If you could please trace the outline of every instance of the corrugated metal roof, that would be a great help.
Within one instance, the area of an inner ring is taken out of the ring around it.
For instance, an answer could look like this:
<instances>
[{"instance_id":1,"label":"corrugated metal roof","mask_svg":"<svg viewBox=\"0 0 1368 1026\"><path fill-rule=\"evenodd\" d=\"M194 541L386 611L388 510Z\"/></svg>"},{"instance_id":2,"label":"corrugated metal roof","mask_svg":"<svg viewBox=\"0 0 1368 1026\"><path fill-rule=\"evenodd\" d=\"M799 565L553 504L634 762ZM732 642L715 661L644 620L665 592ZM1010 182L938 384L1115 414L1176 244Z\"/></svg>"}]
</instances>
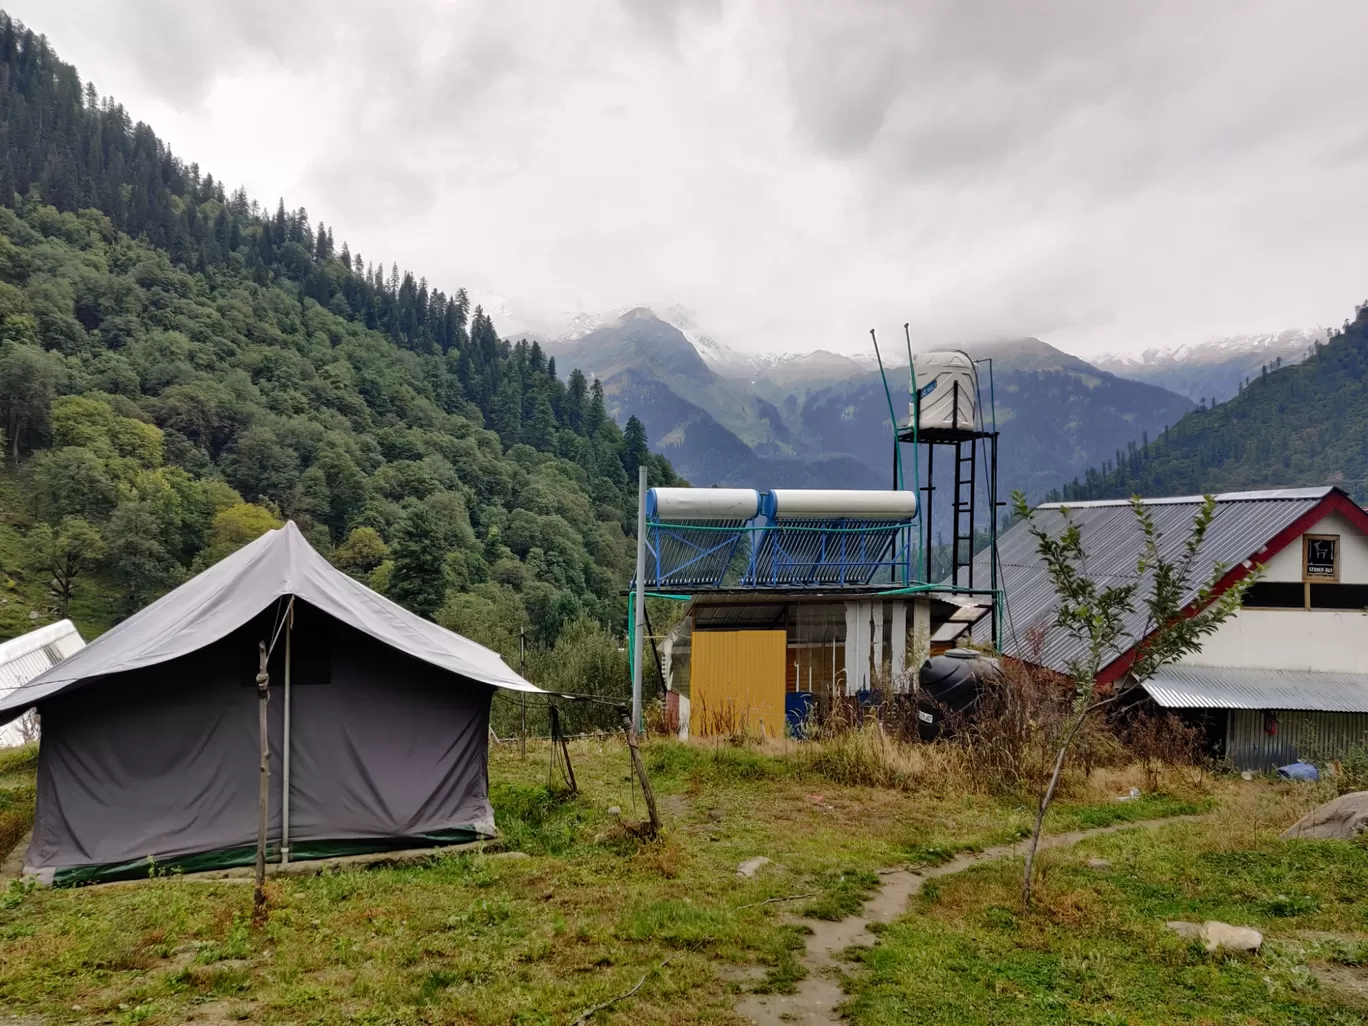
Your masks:
<instances>
[{"instance_id":1,"label":"corrugated metal roof","mask_svg":"<svg viewBox=\"0 0 1368 1026\"><path fill-rule=\"evenodd\" d=\"M7 696L83 647L85 643L71 620L61 620L0 644L0 699ZM24 731L17 722L0 726L0 748L22 743Z\"/></svg>"},{"instance_id":2,"label":"corrugated metal roof","mask_svg":"<svg viewBox=\"0 0 1368 1026\"><path fill-rule=\"evenodd\" d=\"M1017 523L999 538L999 585L1005 592L1004 648L1008 654L1061 671L1085 652L1085 646L1057 629L1048 629L1058 609L1058 599L1025 523ZM1205 576L1217 560L1229 567L1257 558L1268 541L1335 491L1329 487L1229 493L1217 496L1218 507L1199 555L1199 576ZM1134 580L1142 536L1128 499L1089 503L1065 504L1074 523L1080 526L1089 576L1103 586ZM1176 558L1188 537L1194 517L1203 500L1201 496L1144 500L1162 537L1161 550L1166 558ZM1056 536L1065 529L1061 503L1038 506L1035 521ZM986 550L975 556L975 581L988 581L990 554ZM1128 626L1134 643L1145 626L1144 611L1139 609ZM1196 586L1184 602L1196 598Z\"/></svg>"},{"instance_id":3,"label":"corrugated metal roof","mask_svg":"<svg viewBox=\"0 0 1368 1026\"><path fill-rule=\"evenodd\" d=\"M1368 713L1368 673L1347 673L1301 670L1174 665L1163 668L1142 686L1159 705L1166 708L1206 708L1354 713Z\"/></svg>"},{"instance_id":4,"label":"corrugated metal roof","mask_svg":"<svg viewBox=\"0 0 1368 1026\"><path fill-rule=\"evenodd\" d=\"M1316 486L1312 487L1262 490L1219 493L1215 496L1218 503L1236 501L1311 498L1322 498L1333 490L1333 486ZM1130 505L1131 499L1098 500L1064 503L1047 503L1039 505L1039 509L1057 509L1065 507L1075 509ZM1144 500L1146 505L1189 504L1201 503L1204 499L1203 495L1152 498Z\"/></svg>"}]
</instances>

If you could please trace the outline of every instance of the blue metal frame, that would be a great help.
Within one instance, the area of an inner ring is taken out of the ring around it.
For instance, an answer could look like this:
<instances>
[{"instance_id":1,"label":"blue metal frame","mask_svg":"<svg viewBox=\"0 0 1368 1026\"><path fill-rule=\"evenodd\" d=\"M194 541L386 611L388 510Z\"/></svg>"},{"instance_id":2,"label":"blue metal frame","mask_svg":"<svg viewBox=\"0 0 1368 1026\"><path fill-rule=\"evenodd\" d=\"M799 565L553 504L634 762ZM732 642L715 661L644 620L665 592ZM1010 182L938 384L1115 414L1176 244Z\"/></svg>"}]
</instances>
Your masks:
<instances>
[{"instance_id":1,"label":"blue metal frame","mask_svg":"<svg viewBox=\"0 0 1368 1026\"><path fill-rule=\"evenodd\" d=\"M674 523L647 521L647 587L687 587L691 586L720 587L746 529L746 521L694 523L686 522Z\"/></svg>"},{"instance_id":2,"label":"blue metal frame","mask_svg":"<svg viewBox=\"0 0 1368 1026\"><path fill-rule=\"evenodd\" d=\"M764 510L753 519L728 521L646 521L647 560L644 587L690 591L723 588L743 541L749 548L738 580L733 572L731 586L746 588L862 587L877 583L911 584L914 520L782 518ZM886 571L886 579L875 581L881 571Z\"/></svg>"},{"instance_id":3,"label":"blue metal frame","mask_svg":"<svg viewBox=\"0 0 1368 1026\"><path fill-rule=\"evenodd\" d=\"M777 520L756 531L750 562L740 582L742 587L836 587L869 585L881 570L887 570L891 582L904 576L908 558L909 521L835 519L831 520Z\"/></svg>"}]
</instances>

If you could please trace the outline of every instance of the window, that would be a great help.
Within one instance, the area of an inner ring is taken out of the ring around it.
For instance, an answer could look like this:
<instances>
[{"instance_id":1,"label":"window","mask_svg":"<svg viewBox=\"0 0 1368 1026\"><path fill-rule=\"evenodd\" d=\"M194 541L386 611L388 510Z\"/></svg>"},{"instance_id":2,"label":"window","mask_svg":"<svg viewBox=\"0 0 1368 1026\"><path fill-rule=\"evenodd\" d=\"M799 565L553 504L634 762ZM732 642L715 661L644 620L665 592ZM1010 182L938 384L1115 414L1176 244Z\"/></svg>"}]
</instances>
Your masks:
<instances>
[{"instance_id":1,"label":"window","mask_svg":"<svg viewBox=\"0 0 1368 1026\"><path fill-rule=\"evenodd\" d=\"M1304 585L1299 582L1283 582L1259 581L1252 585L1245 594L1242 605L1247 608L1269 608L1304 609L1306 602Z\"/></svg>"},{"instance_id":2,"label":"window","mask_svg":"<svg viewBox=\"0 0 1368 1026\"><path fill-rule=\"evenodd\" d=\"M1303 580L1309 582L1338 582L1339 578L1338 558L1339 546L1339 535L1318 535L1308 534L1303 536Z\"/></svg>"},{"instance_id":3,"label":"window","mask_svg":"<svg viewBox=\"0 0 1368 1026\"><path fill-rule=\"evenodd\" d=\"M1368 609L1368 584L1309 583L1260 581L1251 586L1244 596L1244 608L1291 609L1356 610Z\"/></svg>"},{"instance_id":4,"label":"window","mask_svg":"<svg viewBox=\"0 0 1368 1026\"><path fill-rule=\"evenodd\" d=\"M1342 584L1314 584L1310 586L1310 606L1314 609L1360 610L1368 608L1368 585Z\"/></svg>"}]
</instances>

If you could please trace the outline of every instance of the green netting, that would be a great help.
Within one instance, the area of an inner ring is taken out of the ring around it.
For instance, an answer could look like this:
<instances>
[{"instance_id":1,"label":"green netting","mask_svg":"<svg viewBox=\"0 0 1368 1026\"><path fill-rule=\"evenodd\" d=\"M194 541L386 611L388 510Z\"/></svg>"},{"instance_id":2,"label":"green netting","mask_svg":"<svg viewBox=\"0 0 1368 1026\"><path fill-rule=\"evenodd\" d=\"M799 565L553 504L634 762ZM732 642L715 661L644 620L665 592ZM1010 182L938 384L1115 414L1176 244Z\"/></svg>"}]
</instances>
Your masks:
<instances>
[{"instance_id":1,"label":"green netting","mask_svg":"<svg viewBox=\"0 0 1368 1026\"><path fill-rule=\"evenodd\" d=\"M256 857L256 845L251 845L156 860L152 858L109 864L60 868L54 873L53 886L60 887L213 871L254 865ZM466 843L490 838L470 825L422 835L388 838L323 840L297 843L291 847L291 863L424 847ZM279 845L270 844L267 851L268 862L279 862Z\"/></svg>"}]
</instances>

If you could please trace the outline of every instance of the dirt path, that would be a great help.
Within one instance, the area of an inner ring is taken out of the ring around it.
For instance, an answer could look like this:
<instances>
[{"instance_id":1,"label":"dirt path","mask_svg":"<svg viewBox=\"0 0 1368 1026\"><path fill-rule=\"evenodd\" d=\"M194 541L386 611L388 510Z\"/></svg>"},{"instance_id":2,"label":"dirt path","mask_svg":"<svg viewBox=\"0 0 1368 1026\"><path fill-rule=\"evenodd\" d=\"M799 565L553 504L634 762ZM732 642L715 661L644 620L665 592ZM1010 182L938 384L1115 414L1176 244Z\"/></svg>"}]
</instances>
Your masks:
<instances>
[{"instance_id":1,"label":"dirt path","mask_svg":"<svg viewBox=\"0 0 1368 1026\"><path fill-rule=\"evenodd\" d=\"M916 871L899 869L882 871L880 886L865 904L861 914L838 921L802 920L811 930L800 963L808 972L792 995L747 995L736 1006L737 1013L759 1026L839 1026L842 1021L837 1009L844 996L836 971L840 953L853 946L872 946L877 936L868 930L869 924L889 922L903 914L912 896L919 892L927 880L954 874L986 861L1024 854L1024 842L962 855L938 866ZM1086 838L1131 829L1152 829L1201 817L1179 816L1044 836L1041 840L1040 849L1071 846Z\"/></svg>"}]
</instances>

